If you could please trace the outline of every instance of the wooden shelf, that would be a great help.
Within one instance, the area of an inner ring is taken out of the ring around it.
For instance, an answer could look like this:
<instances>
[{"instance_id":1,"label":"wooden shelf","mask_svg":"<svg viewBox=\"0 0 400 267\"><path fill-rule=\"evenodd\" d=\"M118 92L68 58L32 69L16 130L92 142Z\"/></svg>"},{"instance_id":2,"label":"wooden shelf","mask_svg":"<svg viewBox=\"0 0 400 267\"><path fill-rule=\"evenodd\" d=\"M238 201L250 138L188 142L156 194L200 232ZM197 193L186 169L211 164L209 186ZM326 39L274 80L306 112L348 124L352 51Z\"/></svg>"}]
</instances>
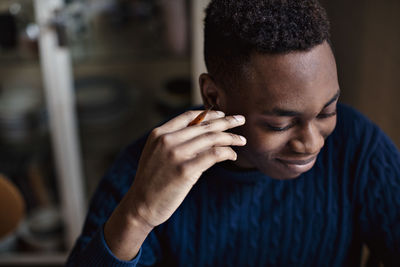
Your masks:
<instances>
[{"instance_id":1,"label":"wooden shelf","mask_svg":"<svg viewBox=\"0 0 400 267\"><path fill-rule=\"evenodd\" d=\"M54 252L55 253L8 253L0 254L0 266L64 266L69 253Z\"/></svg>"}]
</instances>

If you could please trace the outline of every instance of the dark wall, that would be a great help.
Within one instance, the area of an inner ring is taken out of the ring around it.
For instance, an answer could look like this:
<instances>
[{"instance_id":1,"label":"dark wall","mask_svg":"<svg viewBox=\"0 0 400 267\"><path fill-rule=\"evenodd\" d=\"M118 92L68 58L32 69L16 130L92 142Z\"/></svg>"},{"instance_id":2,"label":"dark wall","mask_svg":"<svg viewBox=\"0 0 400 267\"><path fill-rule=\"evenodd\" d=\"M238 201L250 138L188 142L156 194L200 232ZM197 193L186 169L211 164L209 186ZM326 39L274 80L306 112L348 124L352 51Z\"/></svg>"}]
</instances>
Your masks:
<instances>
[{"instance_id":1,"label":"dark wall","mask_svg":"<svg viewBox=\"0 0 400 267\"><path fill-rule=\"evenodd\" d=\"M339 0L335 1L321 0L322 5L326 8L331 21L332 31L332 36L338 67L339 80L341 85L342 93L341 101L355 107L365 114L381 127L400 148L400 15L400 0L373 0L357 1Z\"/></svg>"}]
</instances>

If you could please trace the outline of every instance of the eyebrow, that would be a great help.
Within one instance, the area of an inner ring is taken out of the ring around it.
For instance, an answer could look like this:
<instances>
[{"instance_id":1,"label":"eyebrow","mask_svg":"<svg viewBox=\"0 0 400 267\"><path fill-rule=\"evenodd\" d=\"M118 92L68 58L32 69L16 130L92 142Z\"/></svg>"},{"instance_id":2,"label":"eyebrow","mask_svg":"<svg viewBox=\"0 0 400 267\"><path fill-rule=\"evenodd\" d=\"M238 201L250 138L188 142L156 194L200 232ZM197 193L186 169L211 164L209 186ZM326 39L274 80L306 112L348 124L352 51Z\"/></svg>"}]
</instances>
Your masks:
<instances>
[{"instance_id":1,"label":"eyebrow","mask_svg":"<svg viewBox=\"0 0 400 267\"><path fill-rule=\"evenodd\" d=\"M298 111L281 109L279 108L273 108L272 111L264 111L263 114L268 115L286 117L291 117L300 116L302 113ZM323 109L327 107L338 99L340 95L340 88L336 93L323 107Z\"/></svg>"}]
</instances>

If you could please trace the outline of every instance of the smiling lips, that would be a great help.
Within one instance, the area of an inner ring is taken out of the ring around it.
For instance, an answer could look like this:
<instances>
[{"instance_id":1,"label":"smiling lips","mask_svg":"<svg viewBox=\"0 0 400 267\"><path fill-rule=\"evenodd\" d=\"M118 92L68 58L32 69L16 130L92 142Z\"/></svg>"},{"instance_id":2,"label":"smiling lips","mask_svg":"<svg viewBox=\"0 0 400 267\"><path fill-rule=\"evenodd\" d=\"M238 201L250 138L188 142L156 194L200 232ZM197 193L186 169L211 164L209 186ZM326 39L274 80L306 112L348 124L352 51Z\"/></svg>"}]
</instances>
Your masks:
<instances>
[{"instance_id":1,"label":"smiling lips","mask_svg":"<svg viewBox=\"0 0 400 267\"><path fill-rule=\"evenodd\" d=\"M295 173L302 173L308 171L314 164L316 160L317 156L314 156L314 157L307 159L296 160L282 159L277 159L277 161L278 161L284 165L288 169L292 172Z\"/></svg>"}]
</instances>

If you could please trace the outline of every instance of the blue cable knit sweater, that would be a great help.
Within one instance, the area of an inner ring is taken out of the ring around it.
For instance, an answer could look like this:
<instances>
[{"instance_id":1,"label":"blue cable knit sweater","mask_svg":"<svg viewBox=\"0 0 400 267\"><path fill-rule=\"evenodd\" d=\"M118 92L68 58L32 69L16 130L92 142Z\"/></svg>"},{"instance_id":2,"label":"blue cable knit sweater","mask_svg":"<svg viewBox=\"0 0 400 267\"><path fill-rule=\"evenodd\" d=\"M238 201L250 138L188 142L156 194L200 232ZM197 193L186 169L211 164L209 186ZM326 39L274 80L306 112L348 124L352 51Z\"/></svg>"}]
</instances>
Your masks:
<instances>
[{"instance_id":1,"label":"blue cable knit sweater","mask_svg":"<svg viewBox=\"0 0 400 267\"><path fill-rule=\"evenodd\" d=\"M100 184L92 200L84 228L68 260L69 266L284 266L359 266L361 246L365 242L372 252L388 266L400 266L400 153L384 133L367 119L349 107L339 104L337 129L327 139L314 167L295 180L275 180L257 171L239 172L230 170L219 163L204 173L182 204L169 220L152 231L141 248L136 258L131 261L121 261L112 254L104 240L103 225L130 186L134 177L144 138L126 148Z\"/></svg>"}]
</instances>

